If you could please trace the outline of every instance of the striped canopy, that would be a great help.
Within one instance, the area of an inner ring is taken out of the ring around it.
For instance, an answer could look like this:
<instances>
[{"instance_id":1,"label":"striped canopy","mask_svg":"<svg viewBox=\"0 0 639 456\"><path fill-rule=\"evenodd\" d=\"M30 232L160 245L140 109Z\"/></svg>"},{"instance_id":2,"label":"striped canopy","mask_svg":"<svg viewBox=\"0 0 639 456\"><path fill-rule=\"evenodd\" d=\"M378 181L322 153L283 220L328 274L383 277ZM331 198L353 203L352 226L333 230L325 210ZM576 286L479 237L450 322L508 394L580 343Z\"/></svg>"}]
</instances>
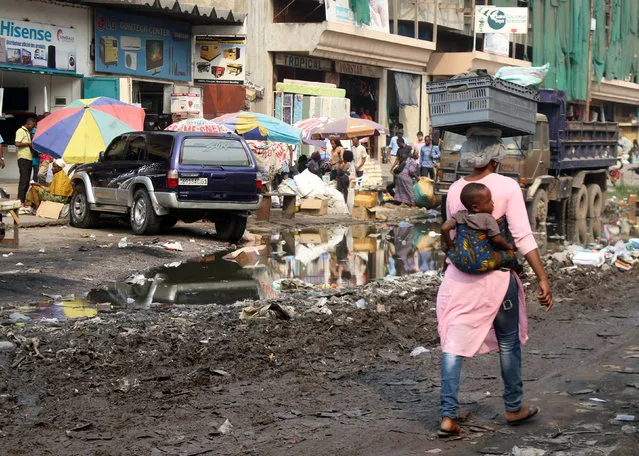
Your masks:
<instances>
[{"instance_id":1,"label":"striped canopy","mask_svg":"<svg viewBox=\"0 0 639 456\"><path fill-rule=\"evenodd\" d=\"M319 117L317 118L310 118L299 121L292 126L302 130L302 142L305 144L322 148L326 148L326 140L320 139L312 139L312 133L328 124L336 119L325 117Z\"/></svg>"},{"instance_id":2,"label":"striped canopy","mask_svg":"<svg viewBox=\"0 0 639 456\"><path fill-rule=\"evenodd\" d=\"M216 133L233 133L230 129L225 126L203 118L194 118L190 119L187 119L176 122L168 126L165 130L170 131L195 132Z\"/></svg>"},{"instance_id":3,"label":"striped canopy","mask_svg":"<svg viewBox=\"0 0 639 456\"><path fill-rule=\"evenodd\" d=\"M349 117L329 123L313 132L312 139L332 139L349 140L355 138L361 138L371 136L377 136L381 134L388 135L389 133L388 129L379 124L369 120Z\"/></svg>"},{"instance_id":4,"label":"striped canopy","mask_svg":"<svg viewBox=\"0 0 639 456\"><path fill-rule=\"evenodd\" d=\"M33 142L33 146L36 151L58 158L62 158L68 163L86 163L96 161L100 152L105 150L106 146L117 136L126 132L138 130L143 130L145 113L143 109L108 97L100 97L89 99L80 99L53 113L39 122Z\"/></svg>"},{"instance_id":5,"label":"striped canopy","mask_svg":"<svg viewBox=\"0 0 639 456\"><path fill-rule=\"evenodd\" d=\"M214 119L212 121L223 125L243 136L247 140L265 140L290 144L300 144L302 132L298 129L279 120L271 116L251 112L239 111L239 112L223 115Z\"/></svg>"}]
</instances>

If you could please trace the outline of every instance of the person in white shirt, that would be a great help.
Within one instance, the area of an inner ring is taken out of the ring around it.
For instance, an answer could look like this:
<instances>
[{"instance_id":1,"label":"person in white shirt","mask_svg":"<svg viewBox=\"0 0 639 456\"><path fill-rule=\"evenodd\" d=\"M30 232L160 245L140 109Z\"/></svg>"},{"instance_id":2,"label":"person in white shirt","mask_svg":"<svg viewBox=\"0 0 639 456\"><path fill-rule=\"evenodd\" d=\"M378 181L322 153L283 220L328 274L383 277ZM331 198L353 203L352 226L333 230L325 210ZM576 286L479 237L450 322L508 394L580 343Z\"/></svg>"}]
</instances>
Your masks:
<instances>
[{"instance_id":1,"label":"person in white shirt","mask_svg":"<svg viewBox=\"0 0 639 456\"><path fill-rule=\"evenodd\" d=\"M365 147L360 142L359 138L352 138L352 151L354 156L355 170L357 177L362 177L364 173L362 169L368 158L368 154Z\"/></svg>"}]
</instances>

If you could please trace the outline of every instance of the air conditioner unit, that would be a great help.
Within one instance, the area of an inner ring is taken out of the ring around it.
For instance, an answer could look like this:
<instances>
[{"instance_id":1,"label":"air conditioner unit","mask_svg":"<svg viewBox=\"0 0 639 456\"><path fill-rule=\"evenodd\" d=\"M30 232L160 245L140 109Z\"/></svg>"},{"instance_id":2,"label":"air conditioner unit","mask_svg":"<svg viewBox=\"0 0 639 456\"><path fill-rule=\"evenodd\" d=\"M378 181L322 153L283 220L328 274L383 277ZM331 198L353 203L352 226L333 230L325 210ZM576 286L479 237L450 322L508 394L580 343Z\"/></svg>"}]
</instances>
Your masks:
<instances>
[{"instance_id":1,"label":"air conditioner unit","mask_svg":"<svg viewBox=\"0 0 639 456\"><path fill-rule=\"evenodd\" d=\"M135 71L137 70L137 53L133 52L125 52L124 56L125 62L125 67L130 70Z\"/></svg>"},{"instance_id":2,"label":"air conditioner unit","mask_svg":"<svg viewBox=\"0 0 639 456\"><path fill-rule=\"evenodd\" d=\"M121 49L131 51L138 51L142 49L141 37L124 36L120 36L120 45Z\"/></svg>"}]
</instances>

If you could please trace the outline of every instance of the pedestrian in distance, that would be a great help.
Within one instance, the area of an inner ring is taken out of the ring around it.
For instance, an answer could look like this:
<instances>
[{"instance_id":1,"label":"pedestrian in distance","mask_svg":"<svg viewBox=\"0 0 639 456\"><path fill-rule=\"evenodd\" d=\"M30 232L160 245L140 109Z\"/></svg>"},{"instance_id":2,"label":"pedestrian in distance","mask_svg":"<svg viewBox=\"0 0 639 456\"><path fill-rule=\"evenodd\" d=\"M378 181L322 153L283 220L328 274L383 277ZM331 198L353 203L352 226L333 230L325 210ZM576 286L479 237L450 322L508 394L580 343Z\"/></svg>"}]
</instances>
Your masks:
<instances>
[{"instance_id":1,"label":"pedestrian in distance","mask_svg":"<svg viewBox=\"0 0 639 456\"><path fill-rule=\"evenodd\" d=\"M440 157L440 150L438 146L433 144L430 136L426 136L424 139L424 144L419 150L420 156L419 160L420 168L420 174L423 178L427 176L434 180L435 176L434 168Z\"/></svg>"},{"instance_id":2,"label":"pedestrian in distance","mask_svg":"<svg viewBox=\"0 0 639 456\"><path fill-rule=\"evenodd\" d=\"M368 154L364 145L363 146L358 138L352 138L352 150L354 157L355 171L357 177L362 177L364 173L363 167L366 162L368 158Z\"/></svg>"},{"instance_id":3,"label":"pedestrian in distance","mask_svg":"<svg viewBox=\"0 0 639 456\"><path fill-rule=\"evenodd\" d=\"M495 270L479 274L468 274L457 269L453 263L446 259L448 265L438 292L436 308L441 347L443 353L441 366L440 421L439 437L458 436L462 431L458 422L458 396L463 358L498 350L504 387L505 421L512 425L519 424L535 416L541 409L523 403L523 386L521 370L521 343L527 342L527 323L524 288L517 275L511 270ZM549 311L553 305L551 288L530 226L525 204L518 182L508 177L498 175L495 171L505 151L500 141L495 141L496 147L488 147L475 151L462 148L460 166L474 168L471 175L455 182L449 189L446 206L448 217L464 209L461 199L461 192L465 186L472 182L483 184L490 190L494 204L492 215L496 220L505 216L508 227L518 251L524 256L538 279L538 301Z\"/></svg>"},{"instance_id":4,"label":"pedestrian in distance","mask_svg":"<svg viewBox=\"0 0 639 456\"><path fill-rule=\"evenodd\" d=\"M35 118L29 117L21 128L16 131L15 140L15 145L17 149L17 160L19 171L18 197L25 208L26 198L33 169L32 164L33 155L31 149L32 141L31 131L36 125Z\"/></svg>"}]
</instances>

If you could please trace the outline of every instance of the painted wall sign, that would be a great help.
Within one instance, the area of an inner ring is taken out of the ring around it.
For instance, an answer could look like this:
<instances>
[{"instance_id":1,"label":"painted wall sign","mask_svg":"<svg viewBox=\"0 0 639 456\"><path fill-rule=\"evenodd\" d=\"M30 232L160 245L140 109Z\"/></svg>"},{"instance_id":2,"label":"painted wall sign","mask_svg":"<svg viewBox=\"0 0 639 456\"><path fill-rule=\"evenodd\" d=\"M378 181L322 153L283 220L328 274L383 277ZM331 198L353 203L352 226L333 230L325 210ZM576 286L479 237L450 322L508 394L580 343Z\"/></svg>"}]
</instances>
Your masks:
<instances>
[{"instance_id":1,"label":"painted wall sign","mask_svg":"<svg viewBox=\"0 0 639 456\"><path fill-rule=\"evenodd\" d=\"M101 9L96 9L95 14L96 71L119 74L180 81L191 81L191 37L189 24L139 16Z\"/></svg>"},{"instance_id":2,"label":"painted wall sign","mask_svg":"<svg viewBox=\"0 0 639 456\"><path fill-rule=\"evenodd\" d=\"M493 6L476 6L475 23L475 33L503 33L526 34L528 23L528 8L524 7L506 7L502 8Z\"/></svg>"},{"instance_id":3,"label":"painted wall sign","mask_svg":"<svg viewBox=\"0 0 639 456\"><path fill-rule=\"evenodd\" d=\"M275 57L275 64L278 65L287 66L296 68L330 72L333 68L333 62L328 60L311 57L277 53Z\"/></svg>"},{"instance_id":4,"label":"painted wall sign","mask_svg":"<svg viewBox=\"0 0 639 456\"><path fill-rule=\"evenodd\" d=\"M345 62L335 61L335 72L344 74L348 74L361 76L373 78L381 78L384 71L380 68L362 64L356 63Z\"/></svg>"},{"instance_id":5,"label":"painted wall sign","mask_svg":"<svg viewBox=\"0 0 639 456\"><path fill-rule=\"evenodd\" d=\"M53 72L76 73L76 37L73 29L32 22L15 21L10 19L0 18L0 65L25 68L24 67Z\"/></svg>"},{"instance_id":6,"label":"painted wall sign","mask_svg":"<svg viewBox=\"0 0 639 456\"><path fill-rule=\"evenodd\" d=\"M194 81L205 83L240 84L244 84L246 72L246 39L242 37L202 36L195 36L194 73Z\"/></svg>"}]
</instances>

